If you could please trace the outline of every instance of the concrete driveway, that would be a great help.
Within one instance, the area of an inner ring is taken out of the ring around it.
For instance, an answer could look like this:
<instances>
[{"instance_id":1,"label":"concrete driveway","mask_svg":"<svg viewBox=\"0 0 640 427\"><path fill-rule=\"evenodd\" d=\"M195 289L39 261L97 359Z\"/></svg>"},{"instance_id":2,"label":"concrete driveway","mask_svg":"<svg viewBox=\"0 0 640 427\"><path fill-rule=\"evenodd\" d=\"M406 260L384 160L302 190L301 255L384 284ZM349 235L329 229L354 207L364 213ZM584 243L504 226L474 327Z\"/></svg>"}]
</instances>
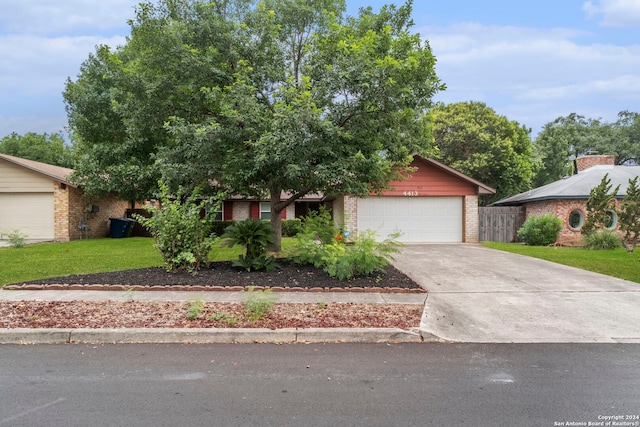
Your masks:
<instances>
[{"instance_id":1,"label":"concrete driveway","mask_svg":"<svg viewBox=\"0 0 640 427\"><path fill-rule=\"evenodd\" d=\"M545 261L495 250L472 244L426 244L404 246L394 265L429 291L422 322L421 329L443 340L458 342L585 342L625 342L640 343L640 284L635 283Z\"/></svg>"}]
</instances>

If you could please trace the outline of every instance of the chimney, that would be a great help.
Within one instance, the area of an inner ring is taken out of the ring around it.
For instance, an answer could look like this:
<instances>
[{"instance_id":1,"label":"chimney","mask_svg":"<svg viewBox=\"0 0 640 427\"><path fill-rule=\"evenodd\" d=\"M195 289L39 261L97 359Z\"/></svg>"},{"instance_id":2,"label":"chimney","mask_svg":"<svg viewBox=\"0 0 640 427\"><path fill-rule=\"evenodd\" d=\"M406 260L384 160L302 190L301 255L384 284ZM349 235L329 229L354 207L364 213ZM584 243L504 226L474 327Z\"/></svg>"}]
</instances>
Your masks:
<instances>
[{"instance_id":1,"label":"chimney","mask_svg":"<svg viewBox=\"0 0 640 427\"><path fill-rule=\"evenodd\" d=\"M577 165L577 171L580 172L597 165L607 165L611 166L615 165L615 155L598 155L588 154L583 156L576 159Z\"/></svg>"}]
</instances>

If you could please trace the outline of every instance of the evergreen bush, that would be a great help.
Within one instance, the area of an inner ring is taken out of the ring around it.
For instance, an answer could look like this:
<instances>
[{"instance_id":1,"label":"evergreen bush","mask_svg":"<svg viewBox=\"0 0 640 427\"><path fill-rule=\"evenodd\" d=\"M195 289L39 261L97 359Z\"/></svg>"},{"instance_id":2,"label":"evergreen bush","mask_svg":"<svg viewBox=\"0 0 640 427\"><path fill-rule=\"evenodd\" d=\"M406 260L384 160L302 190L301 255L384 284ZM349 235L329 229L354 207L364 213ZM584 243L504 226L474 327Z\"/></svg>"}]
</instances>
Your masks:
<instances>
[{"instance_id":1,"label":"evergreen bush","mask_svg":"<svg viewBox=\"0 0 640 427\"><path fill-rule=\"evenodd\" d=\"M562 220L553 214L549 213L541 216L531 216L518 231L519 238L526 244L532 246L546 246L555 243L562 228Z\"/></svg>"}]
</instances>

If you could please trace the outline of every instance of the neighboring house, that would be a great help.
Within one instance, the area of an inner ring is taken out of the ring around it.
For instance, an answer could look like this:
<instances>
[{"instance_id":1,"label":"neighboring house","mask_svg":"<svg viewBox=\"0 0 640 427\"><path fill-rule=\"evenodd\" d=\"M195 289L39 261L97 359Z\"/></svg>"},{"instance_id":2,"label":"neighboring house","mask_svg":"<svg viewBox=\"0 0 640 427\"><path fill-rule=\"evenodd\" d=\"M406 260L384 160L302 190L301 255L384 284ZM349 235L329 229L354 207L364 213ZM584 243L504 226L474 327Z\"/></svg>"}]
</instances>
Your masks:
<instances>
[{"instance_id":1,"label":"neighboring house","mask_svg":"<svg viewBox=\"0 0 640 427\"><path fill-rule=\"evenodd\" d=\"M98 200L86 197L81 188L68 181L69 176L74 170L7 155L0 153L0 232L5 234L16 231L27 236L28 241L66 241L92 237L105 237L109 235L110 217L123 218L129 203L119 199L113 194Z\"/></svg>"},{"instance_id":2,"label":"neighboring house","mask_svg":"<svg viewBox=\"0 0 640 427\"><path fill-rule=\"evenodd\" d=\"M558 238L558 244L580 245L582 241L581 229L587 216L586 203L593 188L600 184L604 176L608 174L612 190L620 185L616 201L617 208L625 195L629 180L640 175L640 166L622 166L614 165L615 156L597 155L587 155L576 160L578 173L560 180L532 190L497 201L491 206L523 206L525 210L525 218L551 213L563 220L563 228ZM608 229L615 231L619 229L617 214L612 209L609 213L610 223Z\"/></svg>"},{"instance_id":3,"label":"neighboring house","mask_svg":"<svg viewBox=\"0 0 640 427\"><path fill-rule=\"evenodd\" d=\"M383 191L381 195L362 198L347 196L331 198L325 198L321 195L311 195L297 201L283 212L282 219L304 216L310 209L316 209L322 204L331 207L336 224L355 236L360 231L371 229L382 239L399 230L402 234L398 241L409 243L478 242L478 196L482 194L495 194L494 189L459 172L435 160L415 156L411 166L416 169L406 180L390 182L390 190ZM252 218L270 219L270 201L229 200L225 202L218 217L226 220Z\"/></svg>"}]
</instances>

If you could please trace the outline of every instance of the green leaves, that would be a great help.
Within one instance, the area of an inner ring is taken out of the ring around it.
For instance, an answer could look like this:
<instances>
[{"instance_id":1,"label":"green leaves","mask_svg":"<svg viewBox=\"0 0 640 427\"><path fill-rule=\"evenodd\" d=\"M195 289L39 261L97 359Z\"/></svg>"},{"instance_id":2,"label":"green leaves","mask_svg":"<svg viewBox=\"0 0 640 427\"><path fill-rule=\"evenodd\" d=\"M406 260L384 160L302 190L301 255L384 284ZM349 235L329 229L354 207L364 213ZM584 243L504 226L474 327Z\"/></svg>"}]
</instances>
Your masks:
<instances>
[{"instance_id":1,"label":"green leaves","mask_svg":"<svg viewBox=\"0 0 640 427\"><path fill-rule=\"evenodd\" d=\"M278 267L274 257L266 255L266 249L270 247L274 244L275 238L273 231L268 222L260 220L251 219L247 219L242 221L237 221L226 229L225 233L220 237L224 240L221 247L232 247L237 244L245 247L245 255L240 255L239 259L233 263L235 266L242 267L248 271L265 269L270 272Z\"/></svg>"}]
</instances>

